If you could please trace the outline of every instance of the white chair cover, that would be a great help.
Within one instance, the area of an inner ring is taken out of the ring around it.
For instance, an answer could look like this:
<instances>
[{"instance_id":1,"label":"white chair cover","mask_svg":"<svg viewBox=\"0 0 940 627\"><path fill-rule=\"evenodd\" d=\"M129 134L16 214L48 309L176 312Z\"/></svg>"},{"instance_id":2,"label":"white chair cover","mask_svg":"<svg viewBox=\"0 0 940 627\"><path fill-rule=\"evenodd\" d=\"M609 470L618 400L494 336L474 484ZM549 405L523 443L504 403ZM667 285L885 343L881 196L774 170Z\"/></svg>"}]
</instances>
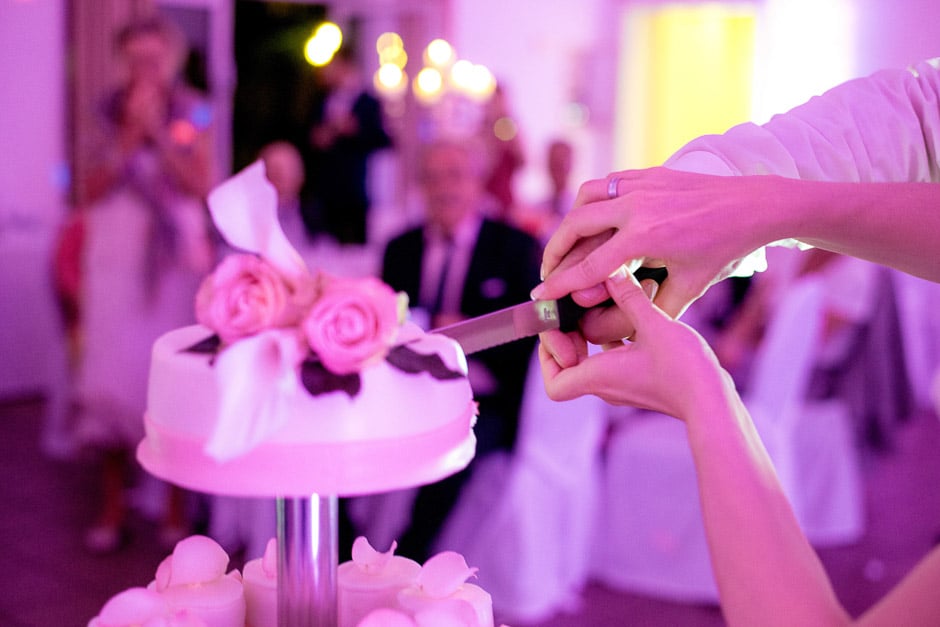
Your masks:
<instances>
[{"instance_id":1,"label":"white chair cover","mask_svg":"<svg viewBox=\"0 0 940 627\"><path fill-rule=\"evenodd\" d=\"M756 356L750 388L744 399L772 459L783 487L810 542L817 546L855 541L861 534L864 526L863 498L857 449L847 406L839 400L808 402L806 398L821 342L825 291L825 281L817 277L805 277L793 283L780 303Z\"/></svg>"},{"instance_id":2,"label":"white chair cover","mask_svg":"<svg viewBox=\"0 0 940 627\"><path fill-rule=\"evenodd\" d=\"M533 354L521 408L519 437L514 455L491 455L477 467L440 537L437 548L461 551L469 564L479 568L477 582L492 595L495 613L507 622L538 622L561 610L572 609L579 601L579 593L588 576L592 538L595 529L597 496L600 479L599 449L606 429L605 404L594 396L556 403L546 396L537 359Z\"/></svg>"},{"instance_id":3,"label":"white chair cover","mask_svg":"<svg viewBox=\"0 0 940 627\"><path fill-rule=\"evenodd\" d=\"M718 602L702 521L695 472L683 424L669 417L643 411L640 418L623 420L608 444L594 577L611 586L688 602ZM807 404L804 399L811 375L822 322L823 285L817 278L800 280L791 287L774 316L755 360L750 394L744 398L800 522L813 544L853 541L863 530L862 496L857 457L846 410L839 403Z\"/></svg>"},{"instance_id":4,"label":"white chair cover","mask_svg":"<svg viewBox=\"0 0 940 627\"><path fill-rule=\"evenodd\" d=\"M936 314L940 306L940 284L936 283L894 270L887 271L894 285L899 323L903 341L903 352L907 373L914 399L918 408L929 408L933 406L931 398L931 388L934 376L940 367L940 317Z\"/></svg>"}]
</instances>

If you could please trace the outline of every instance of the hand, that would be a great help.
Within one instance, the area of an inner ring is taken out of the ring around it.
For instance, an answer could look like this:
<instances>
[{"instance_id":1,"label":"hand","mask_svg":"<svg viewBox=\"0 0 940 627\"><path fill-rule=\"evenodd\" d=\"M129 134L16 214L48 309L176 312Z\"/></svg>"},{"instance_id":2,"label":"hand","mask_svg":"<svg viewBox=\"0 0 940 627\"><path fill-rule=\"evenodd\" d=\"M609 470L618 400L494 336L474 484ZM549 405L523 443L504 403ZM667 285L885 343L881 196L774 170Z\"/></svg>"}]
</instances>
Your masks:
<instances>
[{"instance_id":1,"label":"hand","mask_svg":"<svg viewBox=\"0 0 940 627\"><path fill-rule=\"evenodd\" d=\"M760 226L761 215L776 196L767 188L777 177L723 177L682 172L660 167L646 170L624 171L611 176L620 177L618 198L608 199L606 179L589 181L581 186L576 202L546 246L543 257L544 283L532 291L535 298L557 298L571 292L579 303L579 291L596 289L608 275L622 264L657 266L666 265L670 275L657 292L655 302L670 316L677 317L714 283L730 275L741 258L774 238L765 239ZM567 260L581 241L608 233L605 241L573 263Z\"/></svg>"},{"instance_id":2,"label":"hand","mask_svg":"<svg viewBox=\"0 0 940 627\"><path fill-rule=\"evenodd\" d=\"M123 120L126 127L133 130L141 138L147 140L157 140L162 133L167 122L167 96L163 88L158 84L147 81L138 81L129 87L123 106Z\"/></svg>"},{"instance_id":3,"label":"hand","mask_svg":"<svg viewBox=\"0 0 940 627\"><path fill-rule=\"evenodd\" d=\"M567 400L586 394L593 394L612 404L633 406L652 410L682 418L689 416L706 395L711 396L733 389L733 384L702 337L685 324L672 320L651 303L647 295L625 268L606 280L605 287L635 331L632 341L605 344L603 352L589 356L586 343L576 341L578 333L564 334L558 331L545 332L540 336L539 357L547 394L554 400Z\"/></svg>"},{"instance_id":4,"label":"hand","mask_svg":"<svg viewBox=\"0 0 940 627\"><path fill-rule=\"evenodd\" d=\"M633 335L633 328L617 307L596 308L595 306L611 298L603 282L596 285L572 293L573 299L580 305L589 309L579 323L580 331L567 335L573 344L584 344L588 342L599 345ZM612 237L615 231L611 229L601 233L578 240L558 266L556 272L575 266ZM652 280L644 280L643 285L651 299L659 286ZM564 350L566 354L570 351Z\"/></svg>"}]
</instances>

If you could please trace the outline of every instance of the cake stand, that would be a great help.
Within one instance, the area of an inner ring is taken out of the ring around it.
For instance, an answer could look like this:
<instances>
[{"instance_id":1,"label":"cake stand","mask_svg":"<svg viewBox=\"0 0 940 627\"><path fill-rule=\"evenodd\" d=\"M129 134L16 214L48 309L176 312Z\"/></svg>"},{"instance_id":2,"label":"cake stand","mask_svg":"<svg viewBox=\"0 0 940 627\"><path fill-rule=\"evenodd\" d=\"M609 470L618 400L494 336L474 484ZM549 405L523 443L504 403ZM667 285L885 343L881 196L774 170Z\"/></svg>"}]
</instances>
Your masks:
<instances>
[{"instance_id":1,"label":"cake stand","mask_svg":"<svg viewBox=\"0 0 940 627\"><path fill-rule=\"evenodd\" d=\"M313 495L307 498L293 497L278 497L276 501L277 512L278 574L278 599L278 627L336 627L338 618L337 603L338 535L338 500L336 495Z\"/></svg>"}]
</instances>

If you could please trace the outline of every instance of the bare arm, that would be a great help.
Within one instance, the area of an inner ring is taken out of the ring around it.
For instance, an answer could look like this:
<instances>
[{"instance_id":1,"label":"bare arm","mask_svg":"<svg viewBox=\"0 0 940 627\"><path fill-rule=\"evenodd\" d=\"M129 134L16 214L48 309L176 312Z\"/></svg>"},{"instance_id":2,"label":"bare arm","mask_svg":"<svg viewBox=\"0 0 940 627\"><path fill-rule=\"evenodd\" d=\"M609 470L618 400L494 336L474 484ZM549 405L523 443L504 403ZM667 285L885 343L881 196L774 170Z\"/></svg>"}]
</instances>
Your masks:
<instances>
[{"instance_id":1,"label":"bare arm","mask_svg":"<svg viewBox=\"0 0 940 627\"><path fill-rule=\"evenodd\" d=\"M790 236L822 248L886 265L940 283L940 199L940 183L830 183L785 181L783 185L781 204L793 201L796 208L787 224Z\"/></svg>"},{"instance_id":2,"label":"bare arm","mask_svg":"<svg viewBox=\"0 0 940 627\"><path fill-rule=\"evenodd\" d=\"M543 334L539 354L547 392L552 399L565 400L590 392L611 403L648 408L680 418L686 423L690 448L695 463L705 529L725 616L730 626L839 626L853 623L837 599L822 564L800 528L761 441L729 375L721 369L706 343L695 331L652 306L641 289L623 272L606 281L607 289L635 331L635 340L590 356L585 349L566 354L572 338L556 331ZM935 551L883 600L855 623L861 625L933 625L940 614L940 551Z\"/></svg>"}]
</instances>

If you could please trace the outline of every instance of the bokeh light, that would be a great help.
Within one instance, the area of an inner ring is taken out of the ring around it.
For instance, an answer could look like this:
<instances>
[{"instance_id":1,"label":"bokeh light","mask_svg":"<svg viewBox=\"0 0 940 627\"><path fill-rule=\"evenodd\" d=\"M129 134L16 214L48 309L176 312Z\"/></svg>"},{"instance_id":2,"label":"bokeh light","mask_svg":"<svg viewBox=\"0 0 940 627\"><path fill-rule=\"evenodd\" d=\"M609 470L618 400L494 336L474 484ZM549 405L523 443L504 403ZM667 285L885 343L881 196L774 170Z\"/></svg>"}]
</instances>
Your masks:
<instances>
[{"instance_id":1,"label":"bokeh light","mask_svg":"<svg viewBox=\"0 0 940 627\"><path fill-rule=\"evenodd\" d=\"M389 95L398 95L402 93L407 85L407 76L400 67L393 63L386 63L381 65L374 75L374 87L381 93Z\"/></svg>"},{"instance_id":2,"label":"bokeh light","mask_svg":"<svg viewBox=\"0 0 940 627\"><path fill-rule=\"evenodd\" d=\"M473 65L469 60L461 59L454 64L450 71L450 80L453 86L457 89L465 91L469 91L473 81Z\"/></svg>"},{"instance_id":3,"label":"bokeh light","mask_svg":"<svg viewBox=\"0 0 940 627\"><path fill-rule=\"evenodd\" d=\"M408 56L404 48L403 41L401 37L396 33L392 32L387 32L380 35L376 41L376 48L379 58L380 65L393 64L403 70L406 65L408 60Z\"/></svg>"},{"instance_id":4,"label":"bokeh light","mask_svg":"<svg viewBox=\"0 0 940 627\"><path fill-rule=\"evenodd\" d=\"M455 54L453 47L444 39L438 38L431 41L426 48L424 53L425 61L428 65L439 68L445 68L454 62Z\"/></svg>"},{"instance_id":5,"label":"bokeh light","mask_svg":"<svg viewBox=\"0 0 940 627\"><path fill-rule=\"evenodd\" d=\"M478 106L492 96L496 88L496 81L491 71L485 66L463 59L458 60L454 47L446 39L436 38L428 43L423 52L423 66L411 80L405 70L409 58L402 38L399 34L389 31L377 36L375 45L380 67L373 73L373 84L378 93L386 98L387 103L399 102L410 84L412 92L419 103L429 106L435 105L443 99L453 102L463 101L474 106ZM511 127L503 128L502 134L515 134L514 125L510 120Z\"/></svg>"},{"instance_id":6,"label":"bokeh light","mask_svg":"<svg viewBox=\"0 0 940 627\"><path fill-rule=\"evenodd\" d=\"M443 86L443 78L440 72L436 68L425 67L419 72L414 81L415 94L421 101L432 101L440 96Z\"/></svg>"},{"instance_id":7,"label":"bokeh light","mask_svg":"<svg viewBox=\"0 0 940 627\"><path fill-rule=\"evenodd\" d=\"M495 90L496 86L496 81L491 71L485 65L475 64L471 69L469 90L471 94L479 98L484 99L489 98Z\"/></svg>"},{"instance_id":8,"label":"bokeh light","mask_svg":"<svg viewBox=\"0 0 940 627\"><path fill-rule=\"evenodd\" d=\"M497 119L493 125L493 132L496 137L502 141L509 141L516 137L518 131L516 123L509 117L504 116Z\"/></svg>"},{"instance_id":9,"label":"bokeh light","mask_svg":"<svg viewBox=\"0 0 940 627\"><path fill-rule=\"evenodd\" d=\"M312 35L307 41L304 48L304 55L308 63L316 67L321 67L329 63L342 44L343 38L342 32L337 24L330 22L323 22L317 27Z\"/></svg>"},{"instance_id":10,"label":"bokeh light","mask_svg":"<svg viewBox=\"0 0 940 627\"><path fill-rule=\"evenodd\" d=\"M175 119L170 124L168 130L171 141L178 146L191 146L195 140L197 135L197 131L193 123L185 119Z\"/></svg>"},{"instance_id":11,"label":"bokeh light","mask_svg":"<svg viewBox=\"0 0 940 627\"><path fill-rule=\"evenodd\" d=\"M388 50L403 49L403 41L400 35L394 32L385 32L377 37L376 44L376 51L381 56Z\"/></svg>"}]
</instances>

